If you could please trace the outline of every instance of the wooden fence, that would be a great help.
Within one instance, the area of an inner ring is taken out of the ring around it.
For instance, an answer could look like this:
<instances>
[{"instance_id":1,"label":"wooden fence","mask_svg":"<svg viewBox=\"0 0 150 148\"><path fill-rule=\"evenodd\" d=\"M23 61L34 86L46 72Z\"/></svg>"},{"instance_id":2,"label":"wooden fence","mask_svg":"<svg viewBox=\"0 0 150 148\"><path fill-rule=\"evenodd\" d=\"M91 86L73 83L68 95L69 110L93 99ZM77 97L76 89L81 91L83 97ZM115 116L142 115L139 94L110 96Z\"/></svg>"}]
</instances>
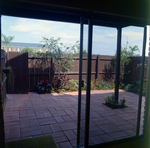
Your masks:
<instances>
[{"instance_id":1,"label":"wooden fence","mask_svg":"<svg viewBox=\"0 0 150 148\"><path fill-rule=\"evenodd\" d=\"M115 77L115 70L112 70L112 65L114 68L113 61L114 56L106 56L94 55L93 54L91 64L92 62L91 75L91 79L93 80L97 79L99 82L102 81L113 81ZM46 69L40 68L38 67L42 65L41 64L43 59L36 58L29 54L28 60L29 76L29 90L34 90L38 82L43 79L49 79L49 68L44 68ZM67 71L67 76L69 79L73 79L78 80L79 78L79 55L76 55L73 62L72 63L73 67L72 71L68 72ZM83 80L86 80L87 70L87 57L85 54L83 57L83 61L82 76ZM45 62L47 62L47 65L50 66L55 63L54 59L46 59ZM55 74L56 75L57 75L56 71ZM60 73L63 74L65 73Z\"/></svg>"},{"instance_id":2,"label":"wooden fence","mask_svg":"<svg viewBox=\"0 0 150 148\"><path fill-rule=\"evenodd\" d=\"M29 91L35 90L37 83L41 80L45 79L49 79L49 66L50 68L52 64L56 64L55 63L54 59L46 59L34 57L30 53L12 52L8 52L7 55L10 66L13 66L15 69L15 93L26 93ZM91 69L91 80L96 80L97 78L98 82L105 81L114 82L115 78L115 73L114 56L93 55L92 54L92 59L91 64L92 68ZM140 76L141 64L141 57L129 57L131 58L131 62L130 63L125 69L124 82L130 83L139 81ZM73 79L78 80L79 76L79 55L76 55L73 62L72 63L74 67L72 71L68 72L67 75L70 79ZM87 69L87 55L84 55L83 58L82 79L86 81ZM43 59L46 64L47 68L43 69L43 67L46 67L45 64L43 66ZM145 78L146 80L147 69L146 67L145 70ZM148 60L148 58L147 57L146 60L146 64ZM54 74L57 75L57 73Z\"/></svg>"},{"instance_id":3,"label":"wooden fence","mask_svg":"<svg viewBox=\"0 0 150 148\"><path fill-rule=\"evenodd\" d=\"M5 51L3 50L1 50L1 85L2 93L2 97L3 101L2 99L3 103L3 107L5 107L6 101L6 81L7 77L6 76L3 72L2 69L5 68L5 60L6 56L5 55Z\"/></svg>"},{"instance_id":4,"label":"wooden fence","mask_svg":"<svg viewBox=\"0 0 150 148\"><path fill-rule=\"evenodd\" d=\"M125 83L132 83L140 81L141 71L141 69L142 57L140 56L136 57L130 57L130 61L131 60L129 64L125 67L124 82ZM147 75L148 63L148 57L145 58L144 73L144 81L148 80L147 79Z\"/></svg>"}]
</instances>

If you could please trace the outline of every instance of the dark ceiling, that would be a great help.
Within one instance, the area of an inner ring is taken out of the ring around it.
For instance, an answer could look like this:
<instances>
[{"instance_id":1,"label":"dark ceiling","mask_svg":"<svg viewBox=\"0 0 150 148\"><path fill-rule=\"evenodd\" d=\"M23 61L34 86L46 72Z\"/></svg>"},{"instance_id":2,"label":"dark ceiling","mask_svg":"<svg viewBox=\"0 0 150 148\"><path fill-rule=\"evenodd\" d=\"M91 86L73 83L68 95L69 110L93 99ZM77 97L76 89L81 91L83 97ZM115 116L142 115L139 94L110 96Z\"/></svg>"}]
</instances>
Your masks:
<instances>
[{"instance_id":1,"label":"dark ceiling","mask_svg":"<svg viewBox=\"0 0 150 148\"><path fill-rule=\"evenodd\" d=\"M97 22L94 22L101 25L115 26L119 25L126 26L131 25L140 26L144 26L150 24L150 1L148 0L2 0L1 5L1 14L3 15L18 16L23 17L34 18L50 20L61 21L79 23L80 21L80 15L82 15L88 18L88 17L92 16L92 18Z\"/></svg>"}]
</instances>

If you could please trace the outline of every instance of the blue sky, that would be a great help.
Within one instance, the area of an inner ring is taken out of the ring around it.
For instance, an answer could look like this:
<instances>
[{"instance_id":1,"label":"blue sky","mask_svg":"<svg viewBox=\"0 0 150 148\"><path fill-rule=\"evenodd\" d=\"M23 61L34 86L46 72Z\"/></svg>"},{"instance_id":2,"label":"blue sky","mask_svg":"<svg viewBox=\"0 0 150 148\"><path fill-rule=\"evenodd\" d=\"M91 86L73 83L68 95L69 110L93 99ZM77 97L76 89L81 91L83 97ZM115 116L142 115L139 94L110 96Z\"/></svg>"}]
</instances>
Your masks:
<instances>
[{"instance_id":1,"label":"blue sky","mask_svg":"<svg viewBox=\"0 0 150 148\"><path fill-rule=\"evenodd\" d=\"M73 45L76 41L80 39L80 24L66 23L49 21L30 19L16 17L2 16L2 33L8 36L8 35L13 36L15 37L14 42L33 43L38 43L42 40L42 36L50 38L50 37L54 37L56 38L60 37L62 42L67 46L69 46ZM117 38L117 29L113 28L94 26L93 29L93 45L92 52L93 54L108 55L114 55L116 50ZM129 46L132 46L137 45L139 48L141 53L143 38L143 28L139 27L134 27L130 26L123 29L122 36L122 44L123 48L128 40ZM87 25L85 25L84 28L84 50L87 50Z\"/></svg>"}]
</instances>

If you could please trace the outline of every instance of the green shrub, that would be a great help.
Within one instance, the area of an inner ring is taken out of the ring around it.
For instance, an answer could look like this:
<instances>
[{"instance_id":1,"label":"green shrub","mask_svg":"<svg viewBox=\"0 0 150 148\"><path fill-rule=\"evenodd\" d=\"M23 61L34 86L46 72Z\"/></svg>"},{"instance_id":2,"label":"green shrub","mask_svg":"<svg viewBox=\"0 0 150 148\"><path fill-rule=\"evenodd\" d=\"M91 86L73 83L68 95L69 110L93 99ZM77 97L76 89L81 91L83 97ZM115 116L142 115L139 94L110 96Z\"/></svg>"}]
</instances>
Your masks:
<instances>
[{"instance_id":1,"label":"green shrub","mask_svg":"<svg viewBox=\"0 0 150 148\"><path fill-rule=\"evenodd\" d=\"M97 88L98 84L98 79L91 81L91 90L95 90L99 88Z\"/></svg>"},{"instance_id":2,"label":"green shrub","mask_svg":"<svg viewBox=\"0 0 150 148\"><path fill-rule=\"evenodd\" d=\"M97 78L96 80L91 81L91 90L102 90L100 89L109 90L115 88L115 84L114 83L110 83L106 81L103 81L99 83L98 82ZM84 79L84 87L83 85L82 90L86 90L86 82Z\"/></svg>"},{"instance_id":3,"label":"green shrub","mask_svg":"<svg viewBox=\"0 0 150 148\"><path fill-rule=\"evenodd\" d=\"M120 101L121 104L125 104L126 100L123 96L123 100L122 98Z\"/></svg>"},{"instance_id":4,"label":"green shrub","mask_svg":"<svg viewBox=\"0 0 150 148\"><path fill-rule=\"evenodd\" d=\"M68 81L72 84L71 85L67 85L65 88L65 90L70 91L77 91L78 89L78 80L72 80L74 79Z\"/></svg>"},{"instance_id":5,"label":"green shrub","mask_svg":"<svg viewBox=\"0 0 150 148\"><path fill-rule=\"evenodd\" d=\"M103 81L97 84L97 89L102 89L107 90L112 89L116 86L115 85L114 83L110 83L107 81Z\"/></svg>"},{"instance_id":6,"label":"green shrub","mask_svg":"<svg viewBox=\"0 0 150 148\"><path fill-rule=\"evenodd\" d=\"M112 95L105 98L104 99L106 104L113 105L121 104L121 105L125 106L126 100L124 96L122 100L121 98L120 101L115 100L115 95L113 93Z\"/></svg>"},{"instance_id":7,"label":"green shrub","mask_svg":"<svg viewBox=\"0 0 150 148\"><path fill-rule=\"evenodd\" d=\"M113 93L112 95L105 98L104 99L106 103L116 103L115 96Z\"/></svg>"},{"instance_id":8,"label":"green shrub","mask_svg":"<svg viewBox=\"0 0 150 148\"><path fill-rule=\"evenodd\" d=\"M146 82L143 82L143 92L142 93L144 97L146 94Z\"/></svg>"},{"instance_id":9,"label":"green shrub","mask_svg":"<svg viewBox=\"0 0 150 148\"><path fill-rule=\"evenodd\" d=\"M82 90L86 90L86 81L84 81L84 87L83 85Z\"/></svg>"},{"instance_id":10,"label":"green shrub","mask_svg":"<svg viewBox=\"0 0 150 148\"><path fill-rule=\"evenodd\" d=\"M129 92L133 92L133 84L127 84L125 87L125 91Z\"/></svg>"},{"instance_id":11,"label":"green shrub","mask_svg":"<svg viewBox=\"0 0 150 148\"><path fill-rule=\"evenodd\" d=\"M73 79L68 81L71 83L72 83L74 88L78 88L79 84L78 86L78 80L75 80Z\"/></svg>"},{"instance_id":12,"label":"green shrub","mask_svg":"<svg viewBox=\"0 0 150 148\"><path fill-rule=\"evenodd\" d=\"M67 90L71 90L72 87L70 86L66 86L65 90L66 89Z\"/></svg>"},{"instance_id":13,"label":"green shrub","mask_svg":"<svg viewBox=\"0 0 150 148\"><path fill-rule=\"evenodd\" d=\"M95 81L91 81L91 90L95 90L96 88Z\"/></svg>"},{"instance_id":14,"label":"green shrub","mask_svg":"<svg viewBox=\"0 0 150 148\"><path fill-rule=\"evenodd\" d=\"M91 81L91 90L107 90L114 89L115 88L115 84L113 83L111 83L107 81L101 81L99 84L97 78L96 80ZM79 90L78 89L79 85L79 81L77 80L71 79L73 80L69 80L70 84L69 86L66 86L66 90L71 91ZM86 90L86 84L87 86L86 81L85 79L84 82L84 87L83 85L82 90Z\"/></svg>"},{"instance_id":15,"label":"green shrub","mask_svg":"<svg viewBox=\"0 0 150 148\"><path fill-rule=\"evenodd\" d=\"M120 89L124 89L125 87L125 83L121 83L120 81L119 88Z\"/></svg>"},{"instance_id":16,"label":"green shrub","mask_svg":"<svg viewBox=\"0 0 150 148\"><path fill-rule=\"evenodd\" d=\"M113 100L112 101L111 96L109 96L105 98L104 99L106 103L111 103Z\"/></svg>"},{"instance_id":17,"label":"green shrub","mask_svg":"<svg viewBox=\"0 0 150 148\"><path fill-rule=\"evenodd\" d=\"M127 84L124 89L124 90L128 92L132 92L138 94L139 94L140 86L140 82L136 82L136 83ZM143 82L143 88L142 95L145 96L146 92L146 82Z\"/></svg>"},{"instance_id":18,"label":"green shrub","mask_svg":"<svg viewBox=\"0 0 150 148\"><path fill-rule=\"evenodd\" d=\"M65 90L68 91L77 91L79 89L72 87L74 86L66 86Z\"/></svg>"}]
</instances>

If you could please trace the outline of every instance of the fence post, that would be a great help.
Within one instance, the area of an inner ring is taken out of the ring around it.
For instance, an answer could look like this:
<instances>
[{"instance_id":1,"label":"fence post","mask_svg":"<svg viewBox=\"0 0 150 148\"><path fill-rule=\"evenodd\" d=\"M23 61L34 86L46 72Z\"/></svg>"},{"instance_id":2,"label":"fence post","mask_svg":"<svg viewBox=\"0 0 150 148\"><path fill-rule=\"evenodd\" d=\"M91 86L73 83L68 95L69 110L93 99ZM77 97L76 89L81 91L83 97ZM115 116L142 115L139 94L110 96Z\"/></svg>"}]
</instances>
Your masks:
<instances>
[{"instance_id":1,"label":"fence post","mask_svg":"<svg viewBox=\"0 0 150 148\"><path fill-rule=\"evenodd\" d=\"M96 78L99 82L99 64L100 58L98 54L97 58L96 67Z\"/></svg>"}]
</instances>

